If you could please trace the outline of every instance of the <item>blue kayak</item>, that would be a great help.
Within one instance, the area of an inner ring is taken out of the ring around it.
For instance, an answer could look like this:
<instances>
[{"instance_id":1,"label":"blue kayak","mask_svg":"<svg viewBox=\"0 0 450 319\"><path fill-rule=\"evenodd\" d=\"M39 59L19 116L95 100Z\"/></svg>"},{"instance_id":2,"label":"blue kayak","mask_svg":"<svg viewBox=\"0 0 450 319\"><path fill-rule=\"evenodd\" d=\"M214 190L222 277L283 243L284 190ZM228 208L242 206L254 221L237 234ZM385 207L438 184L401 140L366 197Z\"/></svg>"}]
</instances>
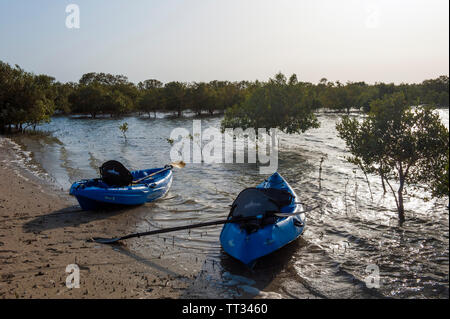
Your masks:
<instances>
[{"instance_id":1,"label":"blue kayak","mask_svg":"<svg viewBox=\"0 0 450 319\"><path fill-rule=\"evenodd\" d=\"M248 266L252 266L256 260L277 250L296 239L303 233L305 225L306 217L302 212L303 208L294 191L289 185L278 173L274 173L273 175L253 189L247 189L241 192L233 204L228 219L241 217L258 216L259 220L257 219L250 223L228 223L224 225L220 237L220 241L223 248L226 253L239 260ZM284 200L277 203L276 197L284 196Z\"/></svg>"},{"instance_id":2,"label":"blue kayak","mask_svg":"<svg viewBox=\"0 0 450 319\"><path fill-rule=\"evenodd\" d=\"M105 183L100 179L82 180L74 183L71 187L70 194L76 197L80 205L83 210L94 210L113 205L140 205L147 202L151 202L165 195L170 188L173 176L171 168L149 178L138 184L118 187L111 186ZM137 180L163 169L164 168L156 168L152 169L132 171L133 180Z\"/></svg>"}]
</instances>

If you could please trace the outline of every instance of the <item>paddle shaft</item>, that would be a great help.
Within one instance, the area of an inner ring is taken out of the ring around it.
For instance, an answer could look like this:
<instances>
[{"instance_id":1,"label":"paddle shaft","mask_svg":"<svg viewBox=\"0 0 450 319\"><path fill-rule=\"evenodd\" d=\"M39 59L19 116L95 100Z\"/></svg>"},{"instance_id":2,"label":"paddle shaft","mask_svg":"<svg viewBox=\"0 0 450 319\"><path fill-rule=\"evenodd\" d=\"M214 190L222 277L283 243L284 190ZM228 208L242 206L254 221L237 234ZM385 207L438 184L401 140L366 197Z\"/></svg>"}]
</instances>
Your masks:
<instances>
[{"instance_id":1,"label":"paddle shaft","mask_svg":"<svg viewBox=\"0 0 450 319\"><path fill-rule=\"evenodd\" d=\"M177 231L190 229L209 226L237 222L251 220L257 218L254 216L250 217L234 219L231 219L216 221L202 223L191 225L175 227L157 230L139 233L136 233L128 235L118 238L118 240L123 240L131 238L145 236L165 233Z\"/></svg>"},{"instance_id":2,"label":"paddle shaft","mask_svg":"<svg viewBox=\"0 0 450 319\"><path fill-rule=\"evenodd\" d=\"M146 236L159 234L177 231L197 228L216 225L246 221L258 219L258 216L251 216L247 217L214 221L185 226L181 226L163 229L131 234L115 239L114 242L131 238ZM300 211L302 212L288 214L278 213L272 213L276 216L281 217L285 217L294 216L299 214L308 212L315 209L319 207L318 206L311 209Z\"/></svg>"},{"instance_id":3,"label":"paddle shaft","mask_svg":"<svg viewBox=\"0 0 450 319\"><path fill-rule=\"evenodd\" d=\"M133 184L137 184L142 181L147 179L153 176L168 170L172 169L174 167L171 165L167 166L169 167L165 167L165 168L153 173L142 178L135 181L132 181Z\"/></svg>"},{"instance_id":4,"label":"paddle shaft","mask_svg":"<svg viewBox=\"0 0 450 319\"><path fill-rule=\"evenodd\" d=\"M115 243L119 241L131 238L146 236L171 232L190 229L209 226L231 223L246 221L263 218L262 214L257 216L253 216L237 218L208 222L191 225L175 227L157 230L145 232L130 234L122 237L114 238L106 239L108 238L92 238L87 241L96 242L106 244L110 244ZM319 206L313 208L299 212L295 213L271 213L275 216L282 217L286 217L298 215L315 209L319 207Z\"/></svg>"},{"instance_id":5,"label":"paddle shaft","mask_svg":"<svg viewBox=\"0 0 450 319\"><path fill-rule=\"evenodd\" d=\"M280 217L288 217L298 215L309 212L318 208L320 208L320 205L315 206L315 207L300 211L301 212L289 213L274 213L275 216Z\"/></svg>"}]
</instances>

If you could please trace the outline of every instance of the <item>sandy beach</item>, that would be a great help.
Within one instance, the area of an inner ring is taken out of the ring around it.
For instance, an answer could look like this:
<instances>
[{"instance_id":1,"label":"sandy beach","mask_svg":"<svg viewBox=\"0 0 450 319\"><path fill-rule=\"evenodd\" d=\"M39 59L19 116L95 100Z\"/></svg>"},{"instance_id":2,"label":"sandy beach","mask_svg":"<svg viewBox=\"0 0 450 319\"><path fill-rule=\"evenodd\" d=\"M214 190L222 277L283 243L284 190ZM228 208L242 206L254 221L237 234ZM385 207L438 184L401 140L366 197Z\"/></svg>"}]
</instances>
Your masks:
<instances>
[{"instance_id":1,"label":"sandy beach","mask_svg":"<svg viewBox=\"0 0 450 319\"><path fill-rule=\"evenodd\" d=\"M126 231L115 220L114 214L99 212L95 214L81 211L76 201L26 170L16 161L17 155L8 138L0 137L0 298L177 298L191 280L187 274L183 275L177 272L176 265L164 265L162 260L145 260L129 252L125 246L103 246L85 241L92 236L109 236ZM77 264L80 270L80 288L69 289L66 285L66 279L69 274L65 268L71 264ZM128 218L122 214L119 218Z\"/></svg>"}]
</instances>

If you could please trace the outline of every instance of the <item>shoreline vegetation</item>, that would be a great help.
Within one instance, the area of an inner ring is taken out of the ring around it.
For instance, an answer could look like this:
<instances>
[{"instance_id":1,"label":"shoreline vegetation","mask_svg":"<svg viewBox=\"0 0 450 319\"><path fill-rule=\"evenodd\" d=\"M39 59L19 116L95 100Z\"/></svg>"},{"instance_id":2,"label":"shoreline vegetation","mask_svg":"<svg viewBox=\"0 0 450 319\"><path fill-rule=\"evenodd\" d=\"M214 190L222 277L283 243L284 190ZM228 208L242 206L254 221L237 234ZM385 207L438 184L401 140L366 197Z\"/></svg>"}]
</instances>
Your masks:
<instances>
[{"instance_id":1,"label":"shoreline vegetation","mask_svg":"<svg viewBox=\"0 0 450 319\"><path fill-rule=\"evenodd\" d=\"M225 114L225 120L229 123L246 105L256 103L265 95L270 94L274 86L280 86L288 90L288 95L295 103L296 110L307 110L294 115L308 117L310 113L322 109L333 112L348 113L353 109L369 112L371 103L386 96L401 92L409 105L432 105L436 107L449 107L449 76L441 76L435 79L426 80L418 84L407 84L351 82L344 83L329 81L323 77L318 84L299 81L294 73L288 80L281 72L266 82L256 81L245 81L235 82L225 81L195 82L190 83L173 81L165 84L155 79L146 80L136 84L129 81L126 76L103 73L88 73L83 75L78 82L61 83L51 76L34 74L21 69L18 65L12 66L0 60L0 133L33 129L40 123L49 122L54 115L80 115L94 118L106 116L117 117L134 114L151 118L158 112L170 113L179 118L187 111L197 115L208 114ZM278 96L271 96L267 106L276 108ZM265 113L265 108L258 105L252 113ZM312 117L304 128L306 128L314 124Z\"/></svg>"}]
</instances>

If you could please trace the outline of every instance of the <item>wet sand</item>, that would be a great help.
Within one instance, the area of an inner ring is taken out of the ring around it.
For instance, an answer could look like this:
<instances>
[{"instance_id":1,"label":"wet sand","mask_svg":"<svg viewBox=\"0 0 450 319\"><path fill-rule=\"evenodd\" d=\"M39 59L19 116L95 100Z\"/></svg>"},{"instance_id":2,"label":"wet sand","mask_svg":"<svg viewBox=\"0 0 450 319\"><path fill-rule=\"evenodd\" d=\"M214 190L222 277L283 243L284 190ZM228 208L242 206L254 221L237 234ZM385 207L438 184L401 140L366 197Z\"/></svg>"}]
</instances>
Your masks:
<instances>
[{"instance_id":1,"label":"wet sand","mask_svg":"<svg viewBox=\"0 0 450 319\"><path fill-rule=\"evenodd\" d=\"M86 242L87 238L94 236L109 237L113 234L122 234L128 230L123 228L123 223L117 223L114 212L102 212L94 213L81 211L75 200L61 191L56 190L49 184L27 171L16 161L17 155L8 139L0 137L0 298L178 298L192 281L190 275L177 269L177 265L168 265L158 258L150 260L141 258L128 251L126 246L106 246ZM66 288L66 267L71 264L77 264L80 270L80 288ZM133 218L125 212L119 218Z\"/></svg>"}]
</instances>

